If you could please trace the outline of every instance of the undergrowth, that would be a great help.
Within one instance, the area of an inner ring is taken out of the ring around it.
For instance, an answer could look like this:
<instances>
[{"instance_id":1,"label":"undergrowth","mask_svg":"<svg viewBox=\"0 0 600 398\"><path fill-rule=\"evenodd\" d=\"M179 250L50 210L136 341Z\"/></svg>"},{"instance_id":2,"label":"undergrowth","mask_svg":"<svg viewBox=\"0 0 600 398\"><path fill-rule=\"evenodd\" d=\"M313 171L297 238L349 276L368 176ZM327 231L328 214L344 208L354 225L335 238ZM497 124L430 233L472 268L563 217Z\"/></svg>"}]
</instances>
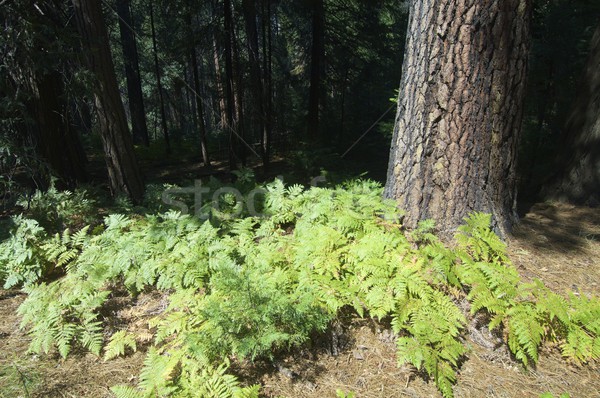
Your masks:
<instances>
[{"instance_id":1,"label":"undergrowth","mask_svg":"<svg viewBox=\"0 0 600 398\"><path fill-rule=\"evenodd\" d=\"M333 188L287 186L277 180L262 187L259 216L225 194L217 212L209 201L190 203L190 209L208 212L207 221L164 208L158 200L160 187L150 188L145 210L154 214L109 214L98 225L51 234L35 220L15 216L12 234L0 246L0 277L6 286L22 285L28 296L19 309L23 327L31 331L31 351L40 353L55 350L64 358L77 346L109 359L137 350L139 337L129 330L111 330L101 310L116 291L127 291L132 297L155 288L168 296L168 305L149 322L154 337L136 386L114 386L116 397L258 397L259 386L243 386L228 370L230 361L272 359L276 354L306 343L314 332L326 330L342 308L352 308L360 317L390 318L397 340L398 364L408 363L430 375L445 398L452 396L457 371L468 352L463 340L468 316L457 303L467 298L471 314L484 313L491 329L502 335L514 356L526 366L537 363L541 343L556 342L567 360L582 363L600 358L600 301L596 298L556 295L538 281L525 285L507 257L505 244L489 230L490 216L473 213L456 234L456 247L448 248L434 236L432 223L425 222L409 235L402 231L395 204L381 200L381 186L361 179ZM57 268L65 275L59 279L47 277ZM239 179L246 189L253 188L246 177Z\"/></svg>"}]
</instances>

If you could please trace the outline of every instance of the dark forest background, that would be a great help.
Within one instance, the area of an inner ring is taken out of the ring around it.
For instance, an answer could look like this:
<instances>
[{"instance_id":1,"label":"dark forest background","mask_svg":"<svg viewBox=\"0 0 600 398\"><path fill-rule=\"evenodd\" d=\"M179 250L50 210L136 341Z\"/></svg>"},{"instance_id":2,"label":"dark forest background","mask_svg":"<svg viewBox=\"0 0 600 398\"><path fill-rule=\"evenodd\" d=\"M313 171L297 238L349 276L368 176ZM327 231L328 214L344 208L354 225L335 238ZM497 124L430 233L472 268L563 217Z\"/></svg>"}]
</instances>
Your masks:
<instances>
[{"instance_id":1,"label":"dark forest background","mask_svg":"<svg viewBox=\"0 0 600 398\"><path fill-rule=\"evenodd\" d=\"M113 0L100 2L106 27L120 95L144 180L160 179L175 182L252 166L273 176L293 169L302 181L321 173L361 174L384 182L395 112L394 102L400 79L408 16L408 4L399 1L315 0L291 1L263 0L192 1L188 0ZM0 43L0 162L3 205L7 207L20 191L48 187L53 175L59 185L71 188L82 183L106 183L107 177L100 128L93 95L98 79L84 65L81 37L72 3L58 0L1 2L2 39ZM596 1L545 0L535 2L524 130L520 142L519 165L520 199L533 203L547 178L553 174L557 154L587 58L590 38L600 16L600 4Z\"/></svg>"}]
</instances>

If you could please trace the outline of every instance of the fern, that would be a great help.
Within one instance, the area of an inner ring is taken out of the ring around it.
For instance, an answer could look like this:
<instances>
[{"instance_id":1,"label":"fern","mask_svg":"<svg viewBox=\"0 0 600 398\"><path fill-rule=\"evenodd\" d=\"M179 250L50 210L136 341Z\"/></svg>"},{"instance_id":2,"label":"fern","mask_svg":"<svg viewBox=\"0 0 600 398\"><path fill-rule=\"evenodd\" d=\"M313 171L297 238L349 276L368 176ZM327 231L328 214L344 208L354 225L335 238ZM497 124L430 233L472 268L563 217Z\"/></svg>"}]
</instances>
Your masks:
<instances>
[{"instance_id":1,"label":"fern","mask_svg":"<svg viewBox=\"0 0 600 398\"><path fill-rule=\"evenodd\" d=\"M49 237L36 221L17 218L10 238L0 245L0 276L12 284L23 284L28 297L19 309L23 327L30 329L32 352L47 352L56 349L64 358L77 346L110 359L137 348L135 336L122 330L114 333L104 348L104 336L110 333L99 314L113 288L126 289L133 297L142 291L158 290L168 298L168 306L156 313L150 323L155 335L137 386L119 386L112 388L117 397L191 396L256 397L258 386L244 387L228 371L228 359L269 359L278 353L306 343L315 331L323 331L342 309L352 309L361 317L391 318L397 338L398 364L409 363L428 374L445 397L451 397L461 359L469 353L463 343L466 318L454 301L467 297L472 313L486 312L490 328L501 330L512 353L526 365L537 362L540 345L548 339L559 344L566 359L581 363L600 358L600 304L596 298L557 295L538 282L524 284L507 257L505 244L489 230L490 216L476 213L468 217L456 236L457 248L445 247L434 235L432 222L423 222L418 230L406 236L401 230L395 203L381 201L382 186L366 180L356 180L334 188L305 188L299 185L287 187L279 179L264 186L263 217L246 216L247 210L225 197L221 213L204 222L175 211L144 215L110 214L99 227L78 229L68 228ZM51 283L41 283L42 278L57 267L67 275ZM240 173L237 184L249 189L255 186L248 172ZM207 184L216 189L223 185L213 179ZM240 217L228 217L241 210ZM196 205L211 206L208 201Z\"/></svg>"},{"instance_id":2,"label":"fern","mask_svg":"<svg viewBox=\"0 0 600 398\"><path fill-rule=\"evenodd\" d=\"M42 284L24 289L29 295L19 308L17 312L22 316L21 327L31 326L30 334L32 338L30 346L30 351L39 353L43 352L48 353L53 347L57 348L60 355L66 357L75 343L98 355L101 349L103 338L102 328L95 311L103 304L110 292L106 291L97 291L94 286L77 278L67 277L61 280L48 284Z\"/></svg>"},{"instance_id":3,"label":"fern","mask_svg":"<svg viewBox=\"0 0 600 398\"><path fill-rule=\"evenodd\" d=\"M21 285L27 287L37 282L47 274L52 267L46 258L43 248L43 243L46 238L46 233L36 220L23 218L22 216L16 216L11 219L13 226L10 232L10 237L0 244L0 281L3 282L5 289Z\"/></svg>"},{"instance_id":4,"label":"fern","mask_svg":"<svg viewBox=\"0 0 600 398\"><path fill-rule=\"evenodd\" d=\"M135 336L123 330L114 333L111 337L108 343L105 348L104 359L105 361L121 356L125 355L126 349L129 348L134 352L137 350L137 346Z\"/></svg>"}]
</instances>

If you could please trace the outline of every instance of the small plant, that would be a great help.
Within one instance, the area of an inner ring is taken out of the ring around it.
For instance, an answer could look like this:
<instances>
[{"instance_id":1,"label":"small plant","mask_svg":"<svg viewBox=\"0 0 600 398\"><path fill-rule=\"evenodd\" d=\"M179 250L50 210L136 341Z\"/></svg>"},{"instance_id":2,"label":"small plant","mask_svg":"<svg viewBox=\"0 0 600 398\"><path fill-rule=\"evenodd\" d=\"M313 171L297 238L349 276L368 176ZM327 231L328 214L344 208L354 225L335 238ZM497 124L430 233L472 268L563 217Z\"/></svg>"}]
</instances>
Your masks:
<instances>
[{"instance_id":1,"label":"small plant","mask_svg":"<svg viewBox=\"0 0 600 398\"><path fill-rule=\"evenodd\" d=\"M18 202L26 211L29 217L35 219L43 227L48 231L55 232L61 231L74 225L81 226L91 222L95 219L96 210L94 209L95 203L89 196L86 190L77 190L73 192L68 190L62 191L57 190L53 182L46 192L38 190L31 196L23 196Z\"/></svg>"},{"instance_id":2,"label":"small plant","mask_svg":"<svg viewBox=\"0 0 600 398\"><path fill-rule=\"evenodd\" d=\"M45 230L34 220L24 218L21 216L16 216L12 218L12 226L9 238L0 243L0 279L5 289L20 285L28 286L36 282L48 272L51 267L51 263L47 261L44 251L42 247L47 236Z\"/></svg>"},{"instance_id":3,"label":"small plant","mask_svg":"<svg viewBox=\"0 0 600 398\"><path fill-rule=\"evenodd\" d=\"M0 384L2 387L0 390L0 398L27 397L33 396L42 385L42 379L39 373L26 360L14 359L0 366Z\"/></svg>"},{"instance_id":4,"label":"small plant","mask_svg":"<svg viewBox=\"0 0 600 398\"><path fill-rule=\"evenodd\" d=\"M118 331L113 334L110 339L105 348L104 361L109 360L121 356L125 355L126 349L128 348L135 352L137 348L136 340L134 335L125 331Z\"/></svg>"},{"instance_id":5,"label":"small plant","mask_svg":"<svg viewBox=\"0 0 600 398\"><path fill-rule=\"evenodd\" d=\"M337 389L336 392L336 397L339 398L355 398L355 393L353 392L349 392L347 393L340 389Z\"/></svg>"},{"instance_id":6,"label":"small plant","mask_svg":"<svg viewBox=\"0 0 600 398\"><path fill-rule=\"evenodd\" d=\"M550 392L545 392L540 395L540 398L556 398L556 396ZM562 393L558 398L570 398L570 394L566 393Z\"/></svg>"}]
</instances>

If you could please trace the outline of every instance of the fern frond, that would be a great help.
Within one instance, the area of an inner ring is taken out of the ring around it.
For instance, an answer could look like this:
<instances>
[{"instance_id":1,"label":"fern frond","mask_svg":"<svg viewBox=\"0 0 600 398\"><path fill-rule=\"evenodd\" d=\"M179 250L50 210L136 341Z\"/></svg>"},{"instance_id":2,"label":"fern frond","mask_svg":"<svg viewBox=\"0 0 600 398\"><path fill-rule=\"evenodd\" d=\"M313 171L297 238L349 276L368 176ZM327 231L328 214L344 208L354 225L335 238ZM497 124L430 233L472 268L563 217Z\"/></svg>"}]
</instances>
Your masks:
<instances>
[{"instance_id":1,"label":"fern frond","mask_svg":"<svg viewBox=\"0 0 600 398\"><path fill-rule=\"evenodd\" d=\"M136 339L134 335L124 330L122 330L114 333L111 337L109 342L105 348L104 360L106 361L124 355L127 348L130 348L134 353L137 349Z\"/></svg>"},{"instance_id":2,"label":"fern frond","mask_svg":"<svg viewBox=\"0 0 600 398\"><path fill-rule=\"evenodd\" d=\"M148 396L135 388L128 386L122 385L119 385L111 387L111 391L112 391L116 398L145 398Z\"/></svg>"}]
</instances>

